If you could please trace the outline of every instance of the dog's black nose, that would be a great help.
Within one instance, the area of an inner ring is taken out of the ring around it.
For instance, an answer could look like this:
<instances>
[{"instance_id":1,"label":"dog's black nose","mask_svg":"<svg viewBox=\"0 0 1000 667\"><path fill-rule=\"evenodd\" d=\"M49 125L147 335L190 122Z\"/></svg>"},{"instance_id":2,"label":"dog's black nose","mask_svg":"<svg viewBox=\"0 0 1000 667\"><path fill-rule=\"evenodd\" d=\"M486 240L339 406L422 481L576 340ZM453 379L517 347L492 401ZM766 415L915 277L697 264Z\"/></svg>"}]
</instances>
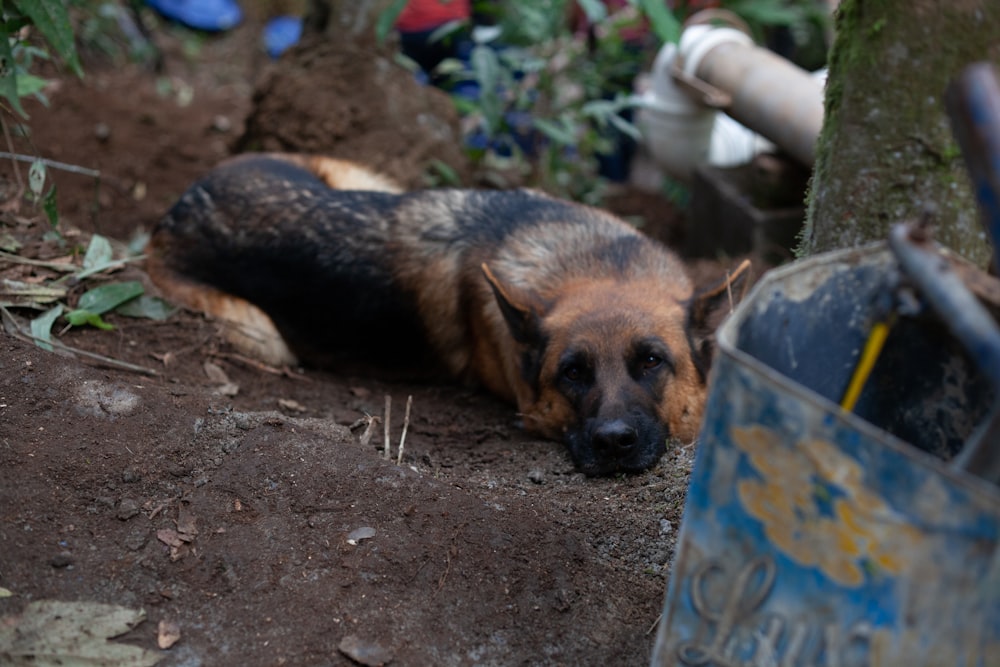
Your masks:
<instances>
[{"instance_id":1,"label":"dog's black nose","mask_svg":"<svg viewBox=\"0 0 1000 667\"><path fill-rule=\"evenodd\" d=\"M638 440L638 432L634 427L621 420L613 420L600 425L594 430L593 441L596 450L603 453L614 454L627 454L634 448Z\"/></svg>"}]
</instances>

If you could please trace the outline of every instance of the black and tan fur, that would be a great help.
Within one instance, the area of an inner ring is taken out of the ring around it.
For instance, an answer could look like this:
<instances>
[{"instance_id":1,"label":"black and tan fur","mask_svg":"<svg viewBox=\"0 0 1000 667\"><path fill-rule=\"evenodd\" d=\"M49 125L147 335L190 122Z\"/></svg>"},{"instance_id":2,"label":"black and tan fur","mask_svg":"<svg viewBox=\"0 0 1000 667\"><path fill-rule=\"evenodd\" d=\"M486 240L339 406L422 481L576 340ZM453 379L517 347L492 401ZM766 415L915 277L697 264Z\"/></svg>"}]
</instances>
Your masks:
<instances>
[{"instance_id":1,"label":"black and tan fur","mask_svg":"<svg viewBox=\"0 0 1000 667\"><path fill-rule=\"evenodd\" d=\"M403 193L390 182L349 163L323 158L286 155L247 155L226 162L192 186L155 228L150 245L149 274L170 299L230 321L235 342L270 362L327 365L362 359L385 365L437 365L459 380L475 383L516 404L527 431L565 441L578 468L590 475L643 470L658 461L670 436L689 441L696 437L705 398L710 334L706 325L710 302L726 292L724 287L697 297L680 261L668 250L607 213L526 190L504 192L444 189Z\"/></svg>"}]
</instances>

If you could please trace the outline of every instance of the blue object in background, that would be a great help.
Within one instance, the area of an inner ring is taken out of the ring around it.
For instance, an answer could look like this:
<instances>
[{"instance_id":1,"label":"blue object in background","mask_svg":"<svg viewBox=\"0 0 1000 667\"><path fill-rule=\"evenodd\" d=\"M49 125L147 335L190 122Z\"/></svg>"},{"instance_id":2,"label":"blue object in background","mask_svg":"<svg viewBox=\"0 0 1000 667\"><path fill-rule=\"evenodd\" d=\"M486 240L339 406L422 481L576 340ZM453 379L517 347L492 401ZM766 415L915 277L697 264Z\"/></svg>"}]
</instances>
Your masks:
<instances>
[{"instance_id":1,"label":"blue object in background","mask_svg":"<svg viewBox=\"0 0 1000 667\"><path fill-rule=\"evenodd\" d=\"M279 16L267 22L263 30L263 38L266 51L270 57L276 59L291 47L298 43L302 33L303 21L301 17L291 16Z\"/></svg>"},{"instance_id":2,"label":"blue object in background","mask_svg":"<svg viewBox=\"0 0 1000 667\"><path fill-rule=\"evenodd\" d=\"M241 7L233 0L146 0L146 4L167 18L192 28L210 32L218 32L228 30L240 23L243 17Z\"/></svg>"}]
</instances>

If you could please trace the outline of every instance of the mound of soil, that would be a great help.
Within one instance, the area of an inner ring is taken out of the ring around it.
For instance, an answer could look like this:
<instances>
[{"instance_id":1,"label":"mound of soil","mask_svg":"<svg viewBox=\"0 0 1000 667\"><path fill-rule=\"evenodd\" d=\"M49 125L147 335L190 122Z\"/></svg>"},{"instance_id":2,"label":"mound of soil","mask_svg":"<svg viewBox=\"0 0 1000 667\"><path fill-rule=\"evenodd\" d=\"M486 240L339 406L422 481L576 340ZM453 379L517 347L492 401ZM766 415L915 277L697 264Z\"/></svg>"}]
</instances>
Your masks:
<instances>
[{"instance_id":1,"label":"mound of soil","mask_svg":"<svg viewBox=\"0 0 1000 667\"><path fill-rule=\"evenodd\" d=\"M305 371L270 372L236 355L220 343L215 324L183 311L162 322L109 316L116 330L73 329L58 336L64 344L149 369L149 374L47 351L7 334L0 340L0 586L13 594L0 600L0 615L10 617L36 599L87 600L143 608L149 619L121 639L156 651L158 624L176 623L181 639L160 654L162 665L435 664L643 665L648 662L680 519L694 448L677 447L647 474L593 480L576 473L561 445L529 438L515 427L512 409L470 389ZM316 149L336 135L344 152L406 178L403 165L426 158L437 137L419 145L397 117L368 136L347 121L386 97L364 100L359 93L371 89L371 68L342 69L311 117L285 115L282 94L309 97L311 90L288 78L266 78L267 102L253 108L254 70L262 63L256 23L207 42L192 61L165 35L166 70L158 75L138 67L89 63L86 79L60 78L48 108L31 105L30 136L14 149L101 171L101 178L53 170L68 248L40 241L47 225L35 211L6 212L3 229L42 257L65 254L95 231L122 241L153 224L190 182L230 152L250 116L280 122L292 133L315 132ZM383 414L385 397L392 396L392 460L383 459L383 427L361 445L364 416ZM0 260L4 278L41 279L45 271ZM401 463L396 462L407 397L413 405ZM655 224L676 222L675 213L660 201ZM139 266L113 277L146 280ZM293 141L263 148L287 148L309 138L297 133ZM8 164L8 184L17 183Z\"/></svg>"}]
</instances>

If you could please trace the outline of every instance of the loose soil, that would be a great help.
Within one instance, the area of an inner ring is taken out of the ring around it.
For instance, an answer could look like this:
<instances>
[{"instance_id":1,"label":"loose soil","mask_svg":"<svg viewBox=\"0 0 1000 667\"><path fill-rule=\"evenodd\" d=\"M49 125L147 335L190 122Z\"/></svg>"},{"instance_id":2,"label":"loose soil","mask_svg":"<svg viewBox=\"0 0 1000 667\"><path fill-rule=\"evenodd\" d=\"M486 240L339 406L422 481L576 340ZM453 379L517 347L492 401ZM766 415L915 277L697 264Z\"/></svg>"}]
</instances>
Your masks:
<instances>
[{"instance_id":1,"label":"loose soil","mask_svg":"<svg viewBox=\"0 0 1000 667\"><path fill-rule=\"evenodd\" d=\"M161 665L352 665L348 652L371 665L644 665L649 659L682 512L694 446L675 446L653 470L632 476L591 480L576 472L560 444L532 439L517 429L512 409L473 389L297 369L275 374L233 354L220 340L215 324L194 313L179 312L164 323L109 316L116 330L76 329L58 336L64 344L155 370L154 376L50 352L0 333L0 585L14 594L0 601L0 617L18 613L34 599L89 600L145 609L148 620L120 640L156 650L157 626L163 620L178 624L181 639L162 654ZM196 58L185 56L174 33L157 35L166 56L162 73L90 59L84 81L61 76L46 108L31 103L30 139L15 139L15 150L101 171L102 178L53 171L68 247L83 245L94 231L121 241L150 228L191 181L234 150L254 107L254 86L268 65L259 45L259 23L250 22L228 34L205 42ZM432 140L418 145L381 127L379 137L344 136L374 163L407 178L399 157L427 159ZM1 229L26 243L22 256L53 257L68 251L42 238L48 224L26 204L16 213L7 211ZM322 102L330 119L381 113L363 94L372 87L368 80L346 81ZM294 115L295 99L284 117L275 90L306 96L309 90L271 79L266 114L292 137L314 122ZM386 396L392 398L392 460L384 460L382 426L365 446L355 421L383 413ZM679 217L661 199L641 207L650 227L674 239ZM45 277L43 270L0 262L4 277ZM413 405L401 465L395 462L408 396ZM721 267L704 262L694 268L700 280L716 278ZM112 277L145 280L140 264ZM5 165L7 191L17 186L12 169ZM294 138L274 145L294 149ZM623 210L636 214L634 199Z\"/></svg>"}]
</instances>

